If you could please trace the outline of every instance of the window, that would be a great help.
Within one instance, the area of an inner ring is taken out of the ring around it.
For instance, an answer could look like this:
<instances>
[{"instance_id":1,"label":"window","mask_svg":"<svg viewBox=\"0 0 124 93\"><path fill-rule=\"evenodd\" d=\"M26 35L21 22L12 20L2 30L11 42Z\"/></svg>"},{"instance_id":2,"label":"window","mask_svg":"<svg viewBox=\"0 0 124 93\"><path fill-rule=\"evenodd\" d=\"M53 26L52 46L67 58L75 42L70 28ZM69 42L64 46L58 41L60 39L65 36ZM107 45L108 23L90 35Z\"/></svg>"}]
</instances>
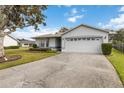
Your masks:
<instances>
[{"instance_id":1,"label":"window","mask_svg":"<svg viewBox=\"0 0 124 93\"><path fill-rule=\"evenodd\" d=\"M70 41L70 39L68 38L65 39L68 41Z\"/></svg>"},{"instance_id":2,"label":"window","mask_svg":"<svg viewBox=\"0 0 124 93\"><path fill-rule=\"evenodd\" d=\"M81 38L78 38L78 40L81 40Z\"/></svg>"},{"instance_id":3,"label":"window","mask_svg":"<svg viewBox=\"0 0 124 93\"><path fill-rule=\"evenodd\" d=\"M95 37L92 37L92 40L95 40Z\"/></svg>"},{"instance_id":4,"label":"window","mask_svg":"<svg viewBox=\"0 0 124 93\"><path fill-rule=\"evenodd\" d=\"M24 45L29 45L25 43Z\"/></svg>"},{"instance_id":5,"label":"window","mask_svg":"<svg viewBox=\"0 0 124 93\"><path fill-rule=\"evenodd\" d=\"M100 40L101 39L97 37L96 40Z\"/></svg>"},{"instance_id":6,"label":"window","mask_svg":"<svg viewBox=\"0 0 124 93\"><path fill-rule=\"evenodd\" d=\"M73 41L73 38L71 38L70 41Z\"/></svg>"},{"instance_id":7,"label":"window","mask_svg":"<svg viewBox=\"0 0 124 93\"><path fill-rule=\"evenodd\" d=\"M88 37L87 40L90 40L90 37Z\"/></svg>"},{"instance_id":8,"label":"window","mask_svg":"<svg viewBox=\"0 0 124 93\"><path fill-rule=\"evenodd\" d=\"M73 41L75 39L73 38L66 38L67 41Z\"/></svg>"},{"instance_id":9,"label":"window","mask_svg":"<svg viewBox=\"0 0 124 93\"><path fill-rule=\"evenodd\" d=\"M82 40L86 40L86 38L82 38Z\"/></svg>"},{"instance_id":10,"label":"window","mask_svg":"<svg viewBox=\"0 0 124 93\"><path fill-rule=\"evenodd\" d=\"M77 41L77 38L74 38L74 41Z\"/></svg>"}]
</instances>

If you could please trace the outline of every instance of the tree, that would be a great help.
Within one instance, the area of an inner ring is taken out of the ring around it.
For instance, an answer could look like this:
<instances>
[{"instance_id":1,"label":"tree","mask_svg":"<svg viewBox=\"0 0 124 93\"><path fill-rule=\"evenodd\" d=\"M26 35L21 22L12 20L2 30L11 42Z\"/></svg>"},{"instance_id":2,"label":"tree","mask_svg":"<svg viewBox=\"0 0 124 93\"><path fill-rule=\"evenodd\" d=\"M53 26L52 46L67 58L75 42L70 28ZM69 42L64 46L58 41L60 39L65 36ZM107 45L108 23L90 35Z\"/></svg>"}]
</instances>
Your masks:
<instances>
[{"instance_id":1,"label":"tree","mask_svg":"<svg viewBox=\"0 0 124 93\"><path fill-rule=\"evenodd\" d=\"M12 32L16 31L16 28L21 28L21 29L25 27L32 26L33 26L35 30L38 30L39 24L41 24L46 25L45 20L46 16L43 13L45 9L46 11L47 7L46 5L37 6L33 5L6 5L8 6L4 5L1 5L0 8L0 57L4 57L5 56L3 44L4 39L5 35L10 34Z\"/></svg>"},{"instance_id":2,"label":"tree","mask_svg":"<svg viewBox=\"0 0 124 93\"><path fill-rule=\"evenodd\" d=\"M124 29L121 29L116 32L118 33L114 35L113 40L114 43L124 43Z\"/></svg>"}]
</instances>

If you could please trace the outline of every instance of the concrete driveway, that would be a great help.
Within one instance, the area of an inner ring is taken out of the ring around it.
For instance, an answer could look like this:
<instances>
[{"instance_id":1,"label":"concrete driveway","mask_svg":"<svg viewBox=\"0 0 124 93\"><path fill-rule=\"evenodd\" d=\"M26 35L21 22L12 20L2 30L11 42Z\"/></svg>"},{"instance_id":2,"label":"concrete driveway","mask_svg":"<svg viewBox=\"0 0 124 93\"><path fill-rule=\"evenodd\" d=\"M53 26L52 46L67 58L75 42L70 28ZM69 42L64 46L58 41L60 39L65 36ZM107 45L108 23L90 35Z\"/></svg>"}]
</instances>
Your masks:
<instances>
[{"instance_id":1,"label":"concrete driveway","mask_svg":"<svg viewBox=\"0 0 124 93\"><path fill-rule=\"evenodd\" d=\"M38 87L45 87L49 88L58 87L60 88L69 87L73 88L78 87L76 88L83 87L91 87L89 88L96 87L123 87L121 82L118 76L113 67L103 55L90 54L72 53L63 53L56 56L50 57L46 59L35 62L30 63L2 70L0 70L0 87L33 87L31 88Z\"/></svg>"}]
</instances>

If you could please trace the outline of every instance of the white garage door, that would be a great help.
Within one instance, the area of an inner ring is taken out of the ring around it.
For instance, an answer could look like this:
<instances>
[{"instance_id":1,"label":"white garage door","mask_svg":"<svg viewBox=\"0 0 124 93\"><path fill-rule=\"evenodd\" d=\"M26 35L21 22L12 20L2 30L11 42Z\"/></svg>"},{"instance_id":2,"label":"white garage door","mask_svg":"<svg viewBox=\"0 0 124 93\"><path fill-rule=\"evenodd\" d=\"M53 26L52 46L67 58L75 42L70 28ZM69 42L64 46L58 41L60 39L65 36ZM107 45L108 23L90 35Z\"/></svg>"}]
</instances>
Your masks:
<instances>
[{"instance_id":1,"label":"white garage door","mask_svg":"<svg viewBox=\"0 0 124 93\"><path fill-rule=\"evenodd\" d=\"M98 37L87 37L83 38L66 38L64 44L63 52L76 52L91 53L101 53L101 48L102 38Z\"/></svg>"}]
</instances>

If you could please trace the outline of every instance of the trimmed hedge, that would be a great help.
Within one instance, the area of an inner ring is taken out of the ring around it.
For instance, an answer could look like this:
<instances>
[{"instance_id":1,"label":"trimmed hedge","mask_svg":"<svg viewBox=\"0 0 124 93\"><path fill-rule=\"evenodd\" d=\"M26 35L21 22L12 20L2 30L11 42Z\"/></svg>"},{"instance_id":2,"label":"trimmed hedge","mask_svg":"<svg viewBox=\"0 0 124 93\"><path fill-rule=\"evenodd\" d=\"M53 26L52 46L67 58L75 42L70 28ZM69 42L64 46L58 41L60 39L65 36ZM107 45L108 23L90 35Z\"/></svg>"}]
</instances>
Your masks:
<instances>
[{"instance_id":1,"label":"trimmed hedge","mask_svg":"<svg viewBox=\"0 0 124 93\"><path fill-rule=\"evenodd\" d=\"M48 48L29 48L29 51L40 51L48 53L56 53L57 51L56 50L52 50Z\"/></svg>"},{"instance_id":2,"label":"trimmed hedge","mask_svg":"<svg viewBox=\"0 0 124 93\"><path fill-rule=\"evenodd\" d=\"M48 51L52 49L46 48L29 48L30 51Z\"/></svg>"},{"instance_id":3,"label":"trimmed hedge","mask_svg":"<svg viewBox=\"0 0 124 93\"><path fill-rule=\"evenodd\" d=\"M9 47L4 47L4 49L19 49L20 46L7 46Z\"/></svg>"},{"instance_id":4,"label":"trimmed hedge","mask_svg":"<svg viewBox=\"0 0 124 93\"><path fill-rule=\"evenodd\" d=\"M102 53L105 55L110 55L112 51L112 44L110 43L103 43L102 46Z\"/></svg>"},{"instance_id":5,"label":"trimmed hedge","mask_svg":"<svg viewBox=\"0 0 124 93\"><path fill-rule=\"evenodd\" d=\"M50 53L57 53L57 51L55 50L48 50L45 52Z\"/></svg>"}]
</instances>

